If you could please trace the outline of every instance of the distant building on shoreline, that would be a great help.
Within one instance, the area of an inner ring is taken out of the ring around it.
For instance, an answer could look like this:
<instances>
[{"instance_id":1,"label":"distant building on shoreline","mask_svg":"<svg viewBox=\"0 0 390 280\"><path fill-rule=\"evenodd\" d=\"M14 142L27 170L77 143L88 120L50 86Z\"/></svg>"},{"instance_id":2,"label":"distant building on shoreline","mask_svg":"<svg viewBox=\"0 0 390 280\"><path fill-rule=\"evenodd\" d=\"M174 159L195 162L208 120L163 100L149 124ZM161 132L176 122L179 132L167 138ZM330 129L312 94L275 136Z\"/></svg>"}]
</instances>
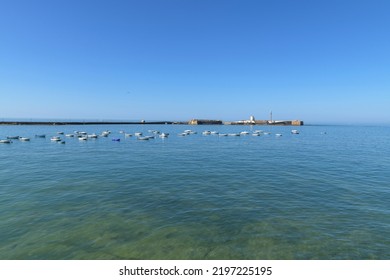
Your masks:
<instances>
[{"instance_id":1,"label":"distant building on shoreline","mask_svg":"<svg viewBox=\"0 0 390 280\"><path fill-rule=\"evenodd\" d=\"M299 120L273 120L272 115L272 111L271 111L269 120L255 120L255 116L250 116L249 120L243 120L230 122L226 122L223 124L232 125L285 125L300 126L304 124L303 121Z\"/></svg>"}]
</instances>

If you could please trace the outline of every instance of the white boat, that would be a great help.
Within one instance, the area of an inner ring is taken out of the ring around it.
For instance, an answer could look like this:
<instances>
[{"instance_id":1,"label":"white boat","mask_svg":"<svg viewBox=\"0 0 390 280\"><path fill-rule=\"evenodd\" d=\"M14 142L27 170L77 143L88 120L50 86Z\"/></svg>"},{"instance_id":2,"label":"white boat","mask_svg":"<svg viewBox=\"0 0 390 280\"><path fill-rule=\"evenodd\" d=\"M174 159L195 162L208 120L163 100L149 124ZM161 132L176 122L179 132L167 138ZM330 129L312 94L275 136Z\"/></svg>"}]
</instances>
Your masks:
<instances>
[{"instance_id":1,"label":"white boat","mask_svg":"<svg viewBox=\"0 0 390 280\"><path fill-rule=\"evenodd\" d=\"M81 141L87 141L88 139L88 137L86 136L81 136L83 137L79 137L77 138Z\"/></svg>"},{"instance_id":2,"label":"white boat","mask_svg":"<svg viewBox=\"0 0 390 280\"><path fill-rule=\"evenodd\" d=\"M224 133L220 133L217 135L223 137L228 136L228 134Z\"/></svg>"},{"instance_id":3,"label":"white boat","mask_svg":"<svg viewBox=\"0 0 390 280\"><path fill-rule=\"evenodd\" d=\"M211 131L210 134L215 135L219 134L218 133L217 131Z\"/></svg>"},{"instance_id":4,"label":"white boat","mask_svg":"<svg viewBox=\"0 0 390 280\"><path fill-rule=\"evenodd\" d=\"M211 131L203 131L202 134L205 135L210 135L211 133Z\"/></svg>"},{"instance_id":5,"label":"white boat","mask_svg":"<svg viewBox=\"0 0 390 280\"><path fill-rule=\"evenodd\" d=\"M248 135L250 133L247 131L243 131L239 133L242 135Z\"/></svg>"},{"instance_id":6,"label":"white boat","mask_svg":"<svg viewBox=\"0 0 390 280\"><path fill-rule=\"evenodd\" d=\"M291 131L292 134L299 134L299 131L294 129L294 130Z\"/></svg>"},{"instance_id":7,"label":"white boat","mask_svg":"<svg viewBox=\"0 0 390 280\"><path fill-rule=\"evenodd\" d=\"M95 134L91 134L86 137L96 139L98 138L98 135Z\"/></svg>"},{"instance_id":8,"label":"white boat","mask_svg":"<svg viewBox=\"0 0 390 280\"><path fill-rule=\"evenodd\" d=\"M261 133L259 134L263 133L263 130L255 130L254 133Z\"/></svg>"},{"instance_id":9,"label":"white boat","mask_svg":"<svg viewBox=\"0 0 390 280\"><path fill-rule=\"evenodd\" d=\"M184 134L185 133L188 135L193 134L197 134L197 132L196 131L188 130L184 130Z\"/></svg>"},{"instance_id":10,"label":"white boat","mask_svg":"<svg viewBox=\"0 0 390 280\"><path fill-rule=\"evenodd\" d=\"M166 138L170 135L167 133L162 133L158 136L161 138Z\"/></svg>"},{"instance_id":11,"label":"white boat","mask_svg":"<svg viewBox=\"0 0 390 280\"><path fill-rule=\"evenodd\" d=\"M125 137L132 137L132 134L128 133L125 133Z\"/></svg>"},{"instance_id":12,"label":"white boat","mask_svg":"<svg viewBox=\"0 0 390 280\"><path fill-rule=\"evenodd\" d=\"M256 133L256 132L251 135L253 136L260 136L260 133Z\"/></svg>"},{"instance_id":13,"label":"white boat","mask_svg":"<svg viewBox=\"0 0 390 280\"><path fill-rule=\"evenodd\" d=\"M270 135L272 133L268 132L264 132L263 134L266 135Z\"/></svg>"},{"instance_id":14,"label":"white boat","mask_svg":"<svg viewBox=\"0 0 390 280\"><path fill-rule=\"evenodd\" d=\"M3 144L8 144L12 143L12 141L8 139L4 139L6 140L0 140L0 143Z\"/></svg>"},{"instance_id":15,"label":"white boat","mask_svg":"<svg viewBox=\"0 0 390 280\"><path fill-rule=\"evenodd\" d=\"M133 134L138 137L143 135L143 133L141 132L137 132Z\"/></svg>"},{"instance_id":16,"label":"white boat","mask_svg":"<svg viewBox=\"0 0 390 280\"><path fill-rule=\"evenodd\" d=\"M228 134L228 136L240 136L240 134L238 133L232 133Z\"/></svg>"},{"instance_id":17,"label":"white boat","mask_svg":"<svg viewBox=\"0 0 390 280\"><path fill-rule=\"evenodd\" d=\"M64 136L69 137L74 137L74 134L67 134Z\"/></svg>"},{"instance_id":18,"label":"white boat","mask_svg":"<svg viewBox=\"0 0 390 280\"><path fill-rule=\"evenodd\" d=\"M275 134L276 137L281 137L283 135L280 133Z\"/></svg>"},{"instance_id":19,"label":"white boat","mask_svg":"<svg viewBox=\"0 0 390 280\"><path fill-rule=\"evenodd\" d=\"M30 141L30 138L24 137L20 137L19 140L22 141Z\"/></svg>"},{"instance_id":20,"label":"white boat","mask_svg":"<svg viewBox=\"0 0 390 280\"><path fill-rule=\"evenodd\" d=\"M182 133L177 134L180 136L187 136L188 134L184 132Z\"/></svg>"},{"instance_id":21,"label":"white boat","mask_svg":"<svg viewBox=\"0 0 390 280\"><path fill-rule=\"evenodd\" d=\"M148 140L151 138L147 137L139 137L136 139L141 140L145 140L143 141Z\"/></svg>"},{"instance_id":22,"label":"white boat","mask_svg":"<svg viewBox=\"0 0 390 280\"><path fill-rule=\"evenodd\" d=\"M53 138L52 136L50 140L56 142L61 141L61 138L58 136L53 136Z\"/></svg>"}]
</instances>

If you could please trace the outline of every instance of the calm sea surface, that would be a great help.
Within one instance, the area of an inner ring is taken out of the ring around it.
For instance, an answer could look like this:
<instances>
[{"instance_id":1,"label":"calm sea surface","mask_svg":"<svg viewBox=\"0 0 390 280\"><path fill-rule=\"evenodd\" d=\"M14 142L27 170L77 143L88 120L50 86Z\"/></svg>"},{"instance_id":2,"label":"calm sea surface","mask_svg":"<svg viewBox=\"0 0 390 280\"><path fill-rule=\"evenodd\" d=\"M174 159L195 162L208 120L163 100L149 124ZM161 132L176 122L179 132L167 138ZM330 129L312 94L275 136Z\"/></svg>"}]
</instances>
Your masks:
<instances>
[{"instance_id":1,"label":"calm sea surface","mask_svg":"<svg viewBox=\"0 0 390 280\"><path fill-rule=\"evenodd\" d=\"M11 144L0 144L0 259L390 259L390 126L299 126L300 135L290 134L292 127L246 126L117 125L113 126L0 126L0 139L10 136L32 137L30 142L15 141ZM112 132L109 137L82 142L77 139L66 138L66 145L51 142L49 138L59 131L72 134L74 130L100 134L104 129ZM258 130L271 131L270 135L255 136L225 137L201 134L205 130L216 130L222 133ZM141 132L150 136L148 129L171 133L168 139L159 138L143 141L119 133L120 129L128 133ZM186 129L197 131L195 135L177 136ZM46 139L34 138L34 134L47 134ZM120 138L120 142L111 141L113 137Z\"/></svg>"}]
</instances>

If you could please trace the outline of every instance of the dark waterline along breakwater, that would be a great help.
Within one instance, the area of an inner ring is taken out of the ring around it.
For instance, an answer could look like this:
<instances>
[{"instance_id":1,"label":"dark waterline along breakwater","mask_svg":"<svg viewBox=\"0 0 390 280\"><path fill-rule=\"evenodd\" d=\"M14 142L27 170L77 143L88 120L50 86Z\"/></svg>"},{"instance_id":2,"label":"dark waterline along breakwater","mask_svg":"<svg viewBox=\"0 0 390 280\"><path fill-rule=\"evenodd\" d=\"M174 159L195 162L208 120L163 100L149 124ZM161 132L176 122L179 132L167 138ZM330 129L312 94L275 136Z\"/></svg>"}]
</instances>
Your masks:
<instances>
[{"instance_id":1,"label":"dark waterline along breakwater","mask_svg":"<svg viewBox=\"0 0 390 280\"><path fill-rule=\"evenodd\" d=\"M1 120L0 125L130 125L135 124L133 125L146 124L160 125L165 124L188 124L186 123L167 121L141 122L143 121L136 122L114 121L2 121Z\"/></svg>"}]
</instances>

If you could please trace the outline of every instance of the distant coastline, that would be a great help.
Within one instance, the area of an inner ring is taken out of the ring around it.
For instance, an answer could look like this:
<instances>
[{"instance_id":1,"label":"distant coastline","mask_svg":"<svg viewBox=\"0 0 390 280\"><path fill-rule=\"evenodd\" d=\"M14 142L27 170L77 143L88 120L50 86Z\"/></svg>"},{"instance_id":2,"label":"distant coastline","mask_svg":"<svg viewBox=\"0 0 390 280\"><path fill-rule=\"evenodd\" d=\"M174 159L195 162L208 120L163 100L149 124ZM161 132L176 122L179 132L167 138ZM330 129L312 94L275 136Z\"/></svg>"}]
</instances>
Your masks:
<instances>
[{"instance_id":1,"label":"distant coastline","mask_svg":"<svg viewBox=\"0 0 390 280\"><path fill-rule=\"evenodd\" d=\"M220 120L202 120L194 119L189 121L147 121L143 120L139 121L33 121L35 120L26 121L14 120L0 121L0 125L60 125L162 125L166 124L171 125L177 124L178 125L286 125L299 126L303 125L303 121L297 120L289 121L255 121L251 122L247 121L229 122L224 122Z\"/></svg>"}]
</instances>

